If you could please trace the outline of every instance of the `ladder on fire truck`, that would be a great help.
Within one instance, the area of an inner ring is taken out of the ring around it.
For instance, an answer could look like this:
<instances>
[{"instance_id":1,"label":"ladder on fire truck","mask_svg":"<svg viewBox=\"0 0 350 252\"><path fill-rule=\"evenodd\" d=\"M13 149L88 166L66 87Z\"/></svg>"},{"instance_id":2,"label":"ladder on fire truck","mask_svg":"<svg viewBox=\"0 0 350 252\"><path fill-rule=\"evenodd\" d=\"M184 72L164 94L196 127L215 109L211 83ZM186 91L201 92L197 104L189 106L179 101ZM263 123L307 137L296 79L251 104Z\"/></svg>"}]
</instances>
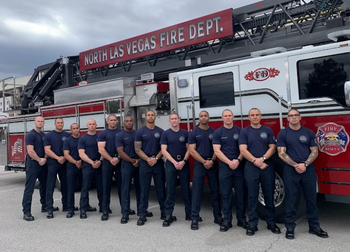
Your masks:
<instances>
[{"instance_id":1,"label":"ladder on fire truck","mask_svg":"<svg viewBox=\"0 0 350 252\"><path fill-rule=\"evenodd\" d=\"M21 95L27 99L23 104L29 104L27 108L23 107L24 110L35 109L34 103L44 99L52 90L61 87L57 82L70 86L76 86L78 82L86 80L92 82L120 77L138 76L146 72L154 72L156 81L167 80L169 73L186 69L190 67L194 68L246 57L254 51L259 51L276 47L282 47L288 50L308 45L314 45L332 42L327 35L332 33L332 39L340 41L350 39L350 0L316 0L307 2L303 0L292 1L284 0L266 0L232 10L233 20L233 35L231 36L185 47L117 63L113 65L108 65L85 71L77 71L80 59L76 56L67 58L69 63L58 60L50 65L50 71L46 71L41 79L37 80L37 76L31 79L27 85L26 91ZM185 60L192 62L189 66L184 64ZM67 73L75 76L68 78L64 77ZM40 71L40 67L35 70L34 76ZM66 63L65 72L61 66ZM57 69L61 69L58 74ZM349 31L344 33L347 28Z\"/></svg>"}]
</instances>

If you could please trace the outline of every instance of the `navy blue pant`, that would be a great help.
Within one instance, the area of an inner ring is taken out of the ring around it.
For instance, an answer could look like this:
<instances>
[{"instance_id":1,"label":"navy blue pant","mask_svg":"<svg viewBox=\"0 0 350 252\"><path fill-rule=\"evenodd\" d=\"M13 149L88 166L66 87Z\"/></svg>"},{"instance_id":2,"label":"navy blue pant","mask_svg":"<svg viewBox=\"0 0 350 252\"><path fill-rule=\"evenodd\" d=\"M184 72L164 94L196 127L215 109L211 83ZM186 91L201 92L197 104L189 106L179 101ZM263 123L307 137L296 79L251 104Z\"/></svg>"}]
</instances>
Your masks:
<instances>
[{"instance_id":1,"label":"navy blue pant","mask_svg":"<svg viewBox=\"0 0 350 252\"><path fill-rule=\"evenodd\" d=\"M248 222L250 226L254 227L258 225L258 216L256 212L257 204L258 206L259 185L261 182L262 191L264 196L265 206L266 222L271 225L275 224L275 212L274 199L275 177L275 173L273 163L269 161L265 161L268 165L267 169L262 170L254 165L252 162L247 161L245 167L244 172L248 193L248 216L249 220Z\"/></svg>"},{"instance_id":2,"label":"navy blue pant","mask_svg":"<svg viewBox=\"0 0 350 252\"><path fill-rule=\"evenodd\" d=\"M284 175L283 175L285 187L285 197L286 195L285 209L286 213L285 218L285 227L294 229L296 225L295 223L296 217L296 210L295 206L298 198L299 186L301 185L306 203L307 209L307 214L309 227L312 228L319 227L318 213L318 209L316 203L316 173L314 165L310 164L307 168L305 173L300 174L296 172L294 167L287 165L284 166Z\"/></svg>"},{"instance_id":3,"label":"navy blue pant","mask_svg":"<svg viewBox=\"0 0 350 252\"><path fill-rule=\"evenodd\" d=\"M141 193L140 198L139 216L145 217L147 212L149 195L152 176L154 181L154 182L161 213L162 217L166 214L164 213L165 191L165 178L164 163L162 159L159 159L155 165L151 167L146 161L142 160L140 162L139 175Z\"/></svg>"},{"instance_id":4,"label":"navy blue pant","mask_svg":"<svg viewBox=\"0 0 350 252\"><path fill-rule=\"evenodd\" d=\"M77 168L75 164L69 163L67 163L67 210L70 211L74 211L75 205L75 189L78 181L81 179L82 175L82 170Z\"/></svg>"},{"instance_id":5,"label":"navy blue pant","mask_svg":"<svg viewBox=\"0 0 350 252\"><path fill-rule=\"evenodd\" d=\"M167 196L165 202L165 215L172 215L174 209L175 203L175 189L177 182L177 178L179 175L180 184L182 193L182 197L185 207L186 217L191 217L191 210L190 187L190 173L189 164L187 161L181 170L176 170L174 166L170 161L166 161L165 168L166 182Z\"/></svg>"},{"instance_id":6,"label":"navy blue pant","mask_svg":"<svg viewBox=\"0 0 350 252\"><path fill-rule=\"evenodd\" d=\"M46 207L46 192L47 170L47 165L41 166L38 163L38 162L27 157L26 166L26 181L25 186L22 203L23 211L23 213L31 213L31 209L32 197L34 191L36 180L39 179L40 185L40 202L42 206L42 207Z\"/></svg>"},{"instance_id":7,"label":"navy blue pant","mask_svg":"<svg viewBox=\"0 0 350 252\"><path fill-rule=\"evenodd\" d=\"M245 196L246 190L245 185L244 172L243 165L239 165L237 169L233 170L224 162L219 162L219 175L220 191L222 199L222 203L223 219L224 222L232 222L233 217L232 216L232 203L233 193L232 188L236 189L235 190L236 210L236 217L238 221L242 222L246 222L245 209Z\"/></svg>"},{"instance_id":8,"label":"navy blue pant","mask_svg":"<svg viewBox=\"0 0 350 252\"><path fill-rule=\"evenodd\" d=\"M91 165L85 162L83 162L82 172L83 174L83 179L81 192L80 203L80 209L81 213L86 211L89 204L89 193L88 193L91 187L92 182L95 181L97 191L97 195L99 203L99 207L103 206L102 205L103 194L102 181L102 170L100 166L98 169L94 169Z\"/></svg>"},{"instance_id":9,"label":"navy blue pant","mask_svg":"<svg viewBox=\"0 0 350 252\"><path fill-rule=\"evenodd\" d=\"M121 199L122 215L128 216L129 215L130 207L130 197L131 183L133 178L134 180L135 191L137 203L137 212L139 212L140 200L140 191L139 172L139 168L134 166L133 164L124 160L122 160L121 166L122 182Z\"/></svg>"},{"instance_id":10,"label":"navy blue pant","mask_svg":"<svg viewBox=\"0 0 350 252\"><path fill-rule=\"evenodd\" d=\"M67 182L66 163L62 164L58 163L58 161L51 158L48 158L48 162L47 160L48 166L47 182L46 197L46 205L47 211L52 211L53 209L53 196L57 178L57 173L58 175L60 180L61 186L62 203L63 209L67 209Z\"/></svg>"},{"instance_id":11,"label":"navy blue pant","mask_svg":"<svg viewBox=\"0 0 350 252\"><path fill-rule=\"evenodd\" d=\"M121 164L119 161L118 165L114 166L108 160L104 159L102 162L102 176L103 192L102 211L106 213L108 213L108 212L110 208L110 198L112 185L112 181L113 177L116 179L117 189L119 198L119 202L121 206L121 185L122 181L121 174Z\"/></svg>"},{"instance_id":12,"label":"navy blue pant","mask_svg":"<svg viewBox=\"0 0 350 252\"><path fill-rule=\"evenodd\" d=\"M191 216L192 220L199 220L199 215L202 197L205 177L207 177L210 190L210 194L211 204L212 205L214 218L217 219L221 217L221 212L219 192L218 175L218 168L216 162L213 167L207 170L201 162L195 161L193 174L192 187L192 209Z\"/></svg>"}]
</instances>

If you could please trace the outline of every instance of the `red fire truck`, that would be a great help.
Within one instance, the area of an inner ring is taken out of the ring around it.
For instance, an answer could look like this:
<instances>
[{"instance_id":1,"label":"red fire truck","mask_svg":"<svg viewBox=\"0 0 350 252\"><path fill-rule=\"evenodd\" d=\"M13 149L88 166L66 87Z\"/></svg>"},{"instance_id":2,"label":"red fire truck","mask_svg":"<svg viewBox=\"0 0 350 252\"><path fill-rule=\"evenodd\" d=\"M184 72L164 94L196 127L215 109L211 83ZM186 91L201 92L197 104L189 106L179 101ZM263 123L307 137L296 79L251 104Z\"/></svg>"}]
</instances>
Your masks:
<instances>
[{"instance_id":1,"label":"red fire truck","mask_svg":"<svg viewBox=\"0 0 350 252\"><path fill-rule=\"evenodd\" d=\"M302 113L302 124L315 132L320 154L315 162L318 178L318 191L326 196L327 201L350 202L350 156L348 151L350 124L350 17L349 1L312 1L306 4L299 1L263 1L237 9L229 9L136 37L83 52L78 56L61 58L52 63L37 68L22 95L22 115L10 118L8 122L8 159L7 170L25 170L25 157L24 136L33 126L33 120L38 115L45 117L45 131L53 130L55 117L64 117L66 131L72 122L79 123L84 133L86 121L93 117L97 122L98 130L104 129L106 116L112 112L122 119L127 115L135 117L136 128L144 125L145 114L150 108L157 111L157 126L168 128L168 115L173 111L180 114L182 128L190 130L196 125L200 110L207 110L210 114L212 127L217 128L222 125L221 114L224 109L230 108L235 113L235 124L241 127L248 126L248 110L253 107L259 108L263 115L262 124L272 128L276 136L287 123L286 116L289 108L296 108ZM283 163L276 157L276 178L275 199L277 219L282 221L284 204ZM301 196L297 210L302 211L304 202ZM264 199L260 196L259 201L263 207Z\"/></svg>"}]
</instances>

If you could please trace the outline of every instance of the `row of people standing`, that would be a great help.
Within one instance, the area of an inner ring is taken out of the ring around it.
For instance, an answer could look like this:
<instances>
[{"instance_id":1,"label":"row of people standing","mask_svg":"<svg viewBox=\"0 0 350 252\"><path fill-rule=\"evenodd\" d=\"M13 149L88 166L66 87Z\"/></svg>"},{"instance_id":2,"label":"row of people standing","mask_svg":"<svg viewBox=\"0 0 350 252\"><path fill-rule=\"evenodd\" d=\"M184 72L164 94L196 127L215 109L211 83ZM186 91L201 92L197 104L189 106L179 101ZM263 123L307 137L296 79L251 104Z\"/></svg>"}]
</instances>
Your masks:
<instances>
[{"instance_id":1,"label":"row of people standing","mask_svg":"<svg viewBox=\"0 0 350 252\"><path fill-rule=\"evenodd\" d=\"M108 216L111 211L109 206L112 175L116 174L118 191L122 212L121 223L127 223L132 212L130 208L130 193L131 178L135 179L138 216L137 226L143 225L152 214L147 211L149 194L152 175L154 180L163 223L166 228L177 218L172 215L175 203L175 188L178 176L179 178L185 206L186 220L192 220L190 229L197 230L201 218L199 214L205 176L207 175L211 192L211 200L213 208L214 222L220 225L220 231L226 232L232 225L232 188L235 189L237 225L246 229L246 234L252 236L257 231L258 219L256 209L258 202L259 184L261 183L266 205L266 214L267 228L277 235L281 231L275 223L273 195L274 191L274 174L273 163L269 160L276 150L276 143L271 129L260 124L261 114L259 109L254 108L249 111L250 126L242 130L233 125L233 112L225 109L222 114L223 126L215 131L209 125L209 113L203 110L199 116L199 126L189 133L179 127L180 120L178 114L170 114L170 120L171 128L165 131L155 125L156 117L154 111L148 111L146 115L147 125L134 132L132 118L126 117L124 123L125 130L121 133L116 127L118 119L114 116L109 116L107 120L108 128L97 138L95 121L90 119L87 125L88 133L81 137L78 144L79 156L83 161L83 186L80 203L80 217L85 219L88 206L88 190L91 184L91 178L100 176L97 171L102 162L102 174L109 174L101 179L103 185L96 183L102 216L101 220L108 220ZM190 190L190 173L188 161L190 153L195 160L193 179L193 198L191 203ZM322 237L328 235L320 228L317 220L310 224L310 232ZM248 223L245 214L245 203L246 193L248 197ZM80 159L76 159L72 163L67 156L67 160L78 168L81 163ZM47 203L48 217L54 209L52 205ZM289 238L294 238L294 223L293 232L289 224ZM219 197L219 187L222 200L222 218ZM29 221L28 212L23 209L25 219ZM115 169L122 158L121 167L118 172ZM67 214L75 215L71 205ZM289 213L289 223L293 218L293 213ZM164 186L165 176L167 184L167 194ZM162 155L166 158L165 170ZM216 162L217 158L221 161L218 166ZM37 163L43 162L40 158ZM56 157L57 163L61 161ZM51 152L46 152L49 157ZM310 163L315 159L309 159Z\"/></svg>"}]
</instances>

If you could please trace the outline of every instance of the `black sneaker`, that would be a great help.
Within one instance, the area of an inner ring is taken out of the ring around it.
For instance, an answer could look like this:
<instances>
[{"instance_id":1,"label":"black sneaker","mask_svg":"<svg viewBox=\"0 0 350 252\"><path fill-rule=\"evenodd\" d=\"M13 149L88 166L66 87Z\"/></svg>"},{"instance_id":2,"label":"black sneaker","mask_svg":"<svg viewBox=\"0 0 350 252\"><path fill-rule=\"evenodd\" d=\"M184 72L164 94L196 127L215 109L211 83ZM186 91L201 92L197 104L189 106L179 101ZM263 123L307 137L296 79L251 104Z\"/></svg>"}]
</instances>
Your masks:
<instances>
[{"instance_id":1,"label":"black sneaker","mask_svg":"<svg viewBox=\"0 0 350 252\"><path fill-rule=\"evenodd\" d=\"M95 207L93 207L89 205L88 206L86 210L88 212L93 212L97 211L97 208Z\"/></svg>"},{"instance_id":2,"label":"black sneaker","mask_svg":"<svg viewBox=\"0 0 350 252\"><path fill-rule=\"evenodd\" d=\"M249 236L253 236L254 235L257 230L258 232L258 228L256 226L254 227L248 225L247 229L246 230L246 235Z\"/></svg>"},{"instance_id":3,"label":"black sneaker","mask_svg":"<svg viewBox=\"0 0 350 252\"><path fill-rule=\"evenodd\" d=\"M144 225L147 220L148 219L144 216L143 216L139 217L139 218L137 222L137 225L140 226Z\"/></svg>"},{"instance_id":4,"label":"black sneaker","mask_svg":"<svg viewBox=\"0 0 350 252\"><path fill-rule=\"evenodd\" d=\"M86 219L87 217L87 216L86 212L81 212L80 215L80 219Z\"/></svg>"},{"instance_id":5,"label":"black sneaker","mask_svg":"<svg viewBox=\"0 0 350 252\"><path fill-rule=\"evenodd\" d=\"M52 211L48 211L47 214L47 219L51 219L54 218L53 212Z\"/></svg>"},{"instance_id":6,"label":"black sneaker","mask_svg":"<svg viewBox=\"0 0 350 252\"><path fill-rule=\"evenodd\" d=\"M171 215L167 215L163 223L163 227L168 227L170 226L172 222L176 221L177 219L176 217Z\"/></svg>"},{"instance_id":7,"label":"black sneaker","mask_svg":"<svg viewBox=\"0 0 350 252\"><path fill-rule=\"evenodd\" d=\"M24 213L23 216L23 220L30 221L34 221L35 220L33 216L32 217L31 213Z\"/></svg>"},{"instance_id":8,"label":"black sneaker","mask_svg":"<svg viewBox=\"0 0 350 252\"><path fill-rule=\"evenodd\" d=\"M249 225L247 221L238 221L237 224L237 226L244 228L242 229L247 229L247 228Z\"/></svg>"},{"instance_id":9,"label":"black sneaker","mask_svg":"<svg viewBox=\"0 0 350 252\"><path fill-rule=\"evenodd\" d=\"M107 221L109 218L109 214L105 212L104 212L101 217L101 221Z\"/></svg>"},{"instance_id":10,"label":"black sneaker","mask_svg":"<svg viewBox=\"0 0 350 252\"><path fill-rule=\"evenodd\" d=\"M191 226L191 230L198 230L199 226L198 224L198 220L192 220Z\"/></svg>"},{"instance_id":11,"label":"black sneaker","mask_svg":"<svg viewBox=\"0 0 350 252\"><path fill-rule=\"evenodd\" d=\"M222 222L220 226L220 232L227 232L231 227L232 229L232 223L230 222Z\"/></svg>"},{"instance_id":12,"label":"black sneaker","mask_svg":"<svg viewBox=\"0 0 350 252\"><path fill-rule=\"evenodd\" d=\"M41 208L41 212L43 213L47 212L47 210L46 206L44 206ZM55 211L59 211L59 208L57 207L53 207L52 211L55 212Z\"/></svg>"},{"instance_id":13,"label":"black sneaker","mask_svg":"<svg viewBox=\"0 0 350 252\"><path fill-rule=\"evenodd\" d=\"M123 215L120 222L122 224L126 224L128 222L129 218L129 216Z\"/></svg>"},{"instance_id":14,"label":"black sneaker","mask_svg":"<svg viewBox=\"0 0 350 252\"><path fill-rule=\"evenodd\" d=\"M75 215L74 211L68 211L66 217L67 218L71 218Z\"/></svg>"}]
</instances>

